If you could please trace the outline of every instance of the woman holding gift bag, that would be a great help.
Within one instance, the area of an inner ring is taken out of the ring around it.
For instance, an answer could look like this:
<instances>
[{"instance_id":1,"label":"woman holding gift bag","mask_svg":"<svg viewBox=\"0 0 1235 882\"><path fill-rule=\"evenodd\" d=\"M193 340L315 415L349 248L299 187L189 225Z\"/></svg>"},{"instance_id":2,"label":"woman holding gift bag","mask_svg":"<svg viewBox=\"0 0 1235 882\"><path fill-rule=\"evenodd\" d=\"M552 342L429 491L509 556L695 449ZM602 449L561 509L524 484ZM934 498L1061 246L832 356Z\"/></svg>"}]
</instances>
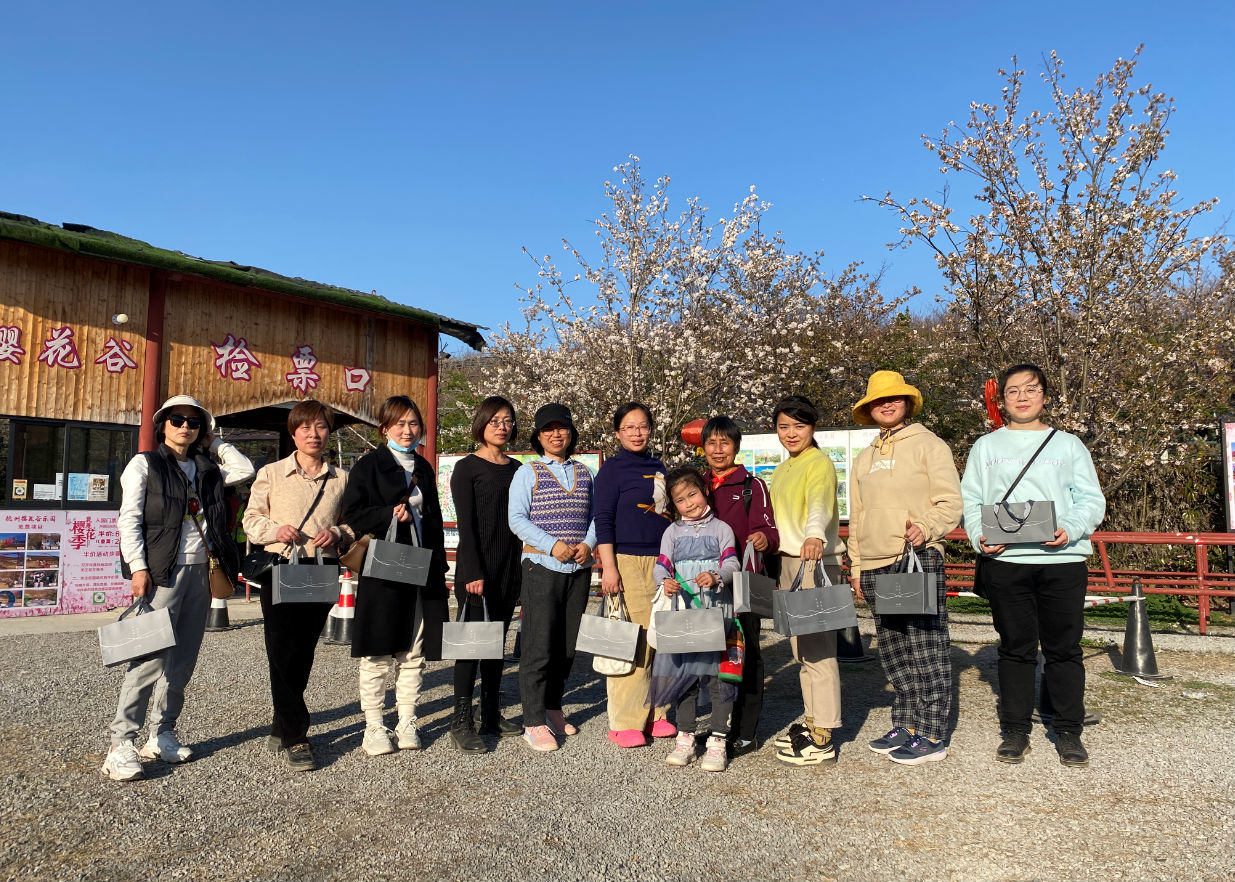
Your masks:
<instances>
[{"instance_id":1,"label":"woman holding gift bag","mask_svg":"<svg viewBox=\"0 0 1235 882\"><path fill-rule=\"evenodd\" d=\"M521 464L505 455L506 444L518 434L513 404L502 396L491 396L482 401L473 418L471 429L478 450L458 462L450 477L451 494L456 510L459 536L454 577L456 602L471 605L471 618L480 620L484 603L492 620L502 621L508 629L520 596L520 542L510 529L508 517L510 485ZM472 702L478 669L481 677L481 732L492 735L511 736L523 733L520 726L503 718L500 712L502 659L461 659L454 662L454 710L451 728L451 744L462 752L485 752L486 746L474 729Z\"/></svg>"},{"instance_id":2,"label":"woman holding gift bag","mask_svg":"<svg viewBox=\"0 0 1235 882\"><path fill-rule=\"evenodd\" d=\"M153 415L158 450L137 454L121 474L122 500L118 520L122 573L131 580L131 594L169 612L176 643L167 650L129 663L120 692L116 715L111 726L111 747L101 771L115 781L130 781L144 777L134 740L146 721L148 705L154 700L152 728L139 756L176 764L190 760L193 751L180 743L175 730L203 638L211 597L208 586L210 559L214 558L233 582L240 566L228 532L224 486L250 479L254 471L251 462L233 446L212 435L215 421L199 401L184 394L170 397ZM210 453L219 457L219 466L212 461Z\"/></svg>"},{"instance_id":3,"label":"woman holding gift bag","mask_svg":"<svg viewBox=\"0 0 1235 882\"><path fill-rule=\"evenodd\" d=\"M802 588L813 575L818 562L834 585L841 577L841 557L845 549L839 537L836 472L828 456L820 450L813 436L820 417L812 402L800 395L790 395L778 402L773 411L773 421L779 440L790 456L773 470L770 490L776 525L779 531L781 568L778 588L788 591L801 569L805 569ZM841 724L841 692L834 630L790 638L794 657L801 665L800 680L805 710L805 723L794 723L786 734L776 739L777 759L793 765L813 765L837 760L830 733Z\"/></svg>"},{"instance_id":4,"label":"woman holding gift bag","mask_svg":"<svg viewBox=\"0 0 1235 882\"><path fill-rule=\"evenodd\" d=\"M960 523L962 509L959 479L949 447L922 425L909 422L922 408L922 394L895 371L877 371L869 377L866 395L852 407L854 423L879 427L879 435L857 455L850 480L850 527L848 545L853 589L868 602L874 615L880 659L895 691L892 709L892 730L869 744L870 749L900 764L918 764L946 758L946 728L952 705L950 650L943 555L943 538ZM876 600L875 581L878 576L903 570L907 546L912 548L929 580L933 578L937 615L881 615Z\"/></svg>"},{"instance_id":5,"label":"woman holding gift bag","mask_svg":"<svg viewBox=\"0 0 1235 882\"><path fill-rule=\"evenodd\" d=\"M579 437L570 410L560 403L549 403L536 410L531 444L541 458L520 466L511 483L507 513L510 529L523 542L521 562L522 646L520 661L520 688L523 706L524 740L534 751L547 752L559 749L557 738L575 735L578 729L565 719L562 704L565 683L572 668L580 622L587 604L591 577L592 549L597 545L593 517L593 478L587 467L572 457Z\"/></svg>"},{"instance_id":6,"label":"woman holding gift bag","mask_svg":"<svg viewBox=\"0 0 1235 882\"><path fill-rule=\"evenodd\" d=\"M296 450L289 457L262 467L254 481L242 523L250 542L275 556L260 562L261 568L290 560L293 549L299 548L301 563L312 563L320 552L324 564L337 565L339 546L353 538L348 526L339 523L347 472L326 462L324 455L335 420L331 408L315 400L309 398L296 404L288 414L287 427ZM304 695L314 660L315 650L332 606L331 602L273 604L271 595L272 569L258 574L273 711L268 747L285 761L291 771L311 771L317 767L307 736L310 718Z\"/></svg>"},{"instance_id":7,"label":"woman holding gift bag","mask_svg":"<svg viewBox=\"0 0 1235 882\"><path fill-rule=\"evenodd\" d=\"M1090 455L1078 437L1052 429L1041 419L1050 397L1046 374L1034 364L1017 364L1003 371L997 380L1006 425L978 439L970 451L961 485L966 533L981 558L982 577L1000 641L998 666L1002 739L995 756L1001 762L1020 763L1030 748L1038 650L1045 656L1044 683L1053 703L1057 752L1063 765L1085 767L1090 760L1080 738L1083 724L1085 674L1080 643L1088 575L1086 559L1093 550L1088 538L1105 516L1105 500ZM1038 544L987 544L981 521L982 506L996 503L1007 495L1010 502L1052 502L1056 521L1054 538Z\"/></svg>"},{"instance_id":8,"label":"woman holding gift bag","mask_svg":"<svg viewBox=\"0 0 1235 882\"><path fill-rule=\"evenodd\" d=\"M655 587L652 571L669 518L664 482L666 469L662 461L652 456L649 448L653 421L647 406L632 401L616 409L612 425L621 448L603 464L596 477L596 516L597 553L603 567L601 589L603 595L623 594L630 619L646 629L650 623ZM678 729L665 718L667 707L647 708L646 703L653 652L642 637L634 659L635 669L628 675L607 677L609 740L624 748L645 747L648 737L673 737Z\"/></svg>"},{"instance_id":9,"label":"woman holding gift bag","mask_svg":"<svg viewBox=\"0 0 1235 882\"><path fill-rule=\"evenodd\" d=\"M386 537L393 519L395 543L420 546L433 551L428 583L422 587L363 575L358 578L352 656L359 659L360 704L367 724L361 748L372 757L422 747L416 713L426 658L440 658L442 625L447 615L446 563L443 524L434 471L428 462L415 452L426 429L419 407L408 396L391 396L378 411L379 430L388 442L362 457L351 470L343 498L343 519L356 536ZM392 666L396 669L396 705L399 721L393 733L384 724L385 679Z\"/></svg>"}]
</instances>

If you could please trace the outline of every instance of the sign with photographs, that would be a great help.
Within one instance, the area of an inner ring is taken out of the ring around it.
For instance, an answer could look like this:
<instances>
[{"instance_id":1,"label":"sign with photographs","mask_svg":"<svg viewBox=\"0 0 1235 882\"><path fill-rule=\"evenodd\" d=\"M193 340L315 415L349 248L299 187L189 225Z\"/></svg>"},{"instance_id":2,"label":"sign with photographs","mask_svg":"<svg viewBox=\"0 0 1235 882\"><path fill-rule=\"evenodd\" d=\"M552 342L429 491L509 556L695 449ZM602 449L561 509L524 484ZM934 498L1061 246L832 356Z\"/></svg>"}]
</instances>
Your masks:
<instances>
[{"instance_id":1,"label":"sign with photographs","mask_svg":"<svg viewBox=\"0 0 1235 882\"><path fill-rule=\"evenodd\" d=\"M8 617L65 613L94 612L125 604L129 585L119 572L119 539L116 511L13 510L0 512L0 617Z\"/></svg>"},{"instance_id":2,"label":"sign with photographs","mask_svg":"<svg viewBox=\"0 0 1235 882\"><path fill-rule=\"evenodd\" d=\"M815 439L823 453L829 457L836 471L837 485L837 503L840 522L848 523L850 505L849 484L853 464L857 456L878 434L878 428L859 428L822 429L815 432ZM788 454L780 444L776 434L759 434L742 437L742 449L737 456L737 462L770 485L772 472L779 463L788 458Z\"/></svg>"}]
</instances>

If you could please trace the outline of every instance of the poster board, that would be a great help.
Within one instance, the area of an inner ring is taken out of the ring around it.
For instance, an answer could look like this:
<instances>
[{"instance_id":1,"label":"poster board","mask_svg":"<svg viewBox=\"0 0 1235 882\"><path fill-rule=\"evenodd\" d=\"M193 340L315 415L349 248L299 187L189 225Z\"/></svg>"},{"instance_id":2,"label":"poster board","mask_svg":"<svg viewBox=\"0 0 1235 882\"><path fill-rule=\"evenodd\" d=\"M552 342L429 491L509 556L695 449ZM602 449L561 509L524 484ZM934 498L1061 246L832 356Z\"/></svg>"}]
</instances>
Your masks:
<instances>
[{"instance_id":1,"label":"poster board","mask_svg":"<svg viewBox=\"0 0 1235 882\"><path fill-rule=\"evenodd\" d=\"M455 466L469 454L438 454L437 459L437 485L444 523L445 541L445 548L452 551L458 547L457 515L450 489L450 482ZM603 454L598 451L576 452L573 458L584 464L595 477L603 460ZM521 463L526 463L539 457L534 451L507 453L507 456Z\"/></svg>"},{"instance_id":2,"label":"poster board","mask_svg":"<svg viewBox=\"0 0 1235 882\"><path fill-rule=\"evenodd\" d=\"M842 523L848 523L850 504L849 487L853 464L859 452L877 436L879 431L876 427L864 428L836 428L820 429L815 432L815 439L821 449L830 459L836 472L837 482L837 502L839 518ZM775 433L742 436L742 449L735 460L770 485L772 472L779 463L788 458L788 454L781 445Z\"/></svg>"},{"instance_id":3,"label":"poster board","mask_svg":"<svg viewBox=\"0 0 1235 882\"><path fill-rule=\"evenodd\" d=\"M1222 427L1223 482L1225 505L1225 529L1229 532L1235 532L1235 416L1224 420Z\"/></svg>"},{"instance_id":4,"label":"poster board","mask_svg":"<svg viewBox=\"0 0 1235 882\"><path fill-rule=\"evenodd\" d=\"M129 588L120 571L118 512L103 510L0 510L0 618L69 613L96 612L127 604Z\"/></svg>"}]
</instances>

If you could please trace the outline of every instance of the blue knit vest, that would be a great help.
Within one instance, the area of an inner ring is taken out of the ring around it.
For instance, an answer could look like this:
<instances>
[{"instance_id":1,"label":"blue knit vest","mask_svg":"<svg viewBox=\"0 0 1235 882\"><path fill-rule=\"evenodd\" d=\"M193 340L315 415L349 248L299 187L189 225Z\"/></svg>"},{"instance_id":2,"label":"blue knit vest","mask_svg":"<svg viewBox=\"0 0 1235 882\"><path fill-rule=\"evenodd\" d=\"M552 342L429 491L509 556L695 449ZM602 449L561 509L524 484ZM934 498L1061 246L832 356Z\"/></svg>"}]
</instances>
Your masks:
<instances>
[{"instance_id":1,"label":"blue knit vest","mask_svg":"<svg viewBox=\"0 0 1235 882\"><path fill-rule=\"evenodd\" d=\"M567 491L544 463L534 460L531 464L536 475L536 482L532 492L528 515L531 522L551 535L569 545L578 544L587 536L592 495L592 476L587 467L576 461L572 462L575 472L574 490Z\"/></svg>"}]
</instances>

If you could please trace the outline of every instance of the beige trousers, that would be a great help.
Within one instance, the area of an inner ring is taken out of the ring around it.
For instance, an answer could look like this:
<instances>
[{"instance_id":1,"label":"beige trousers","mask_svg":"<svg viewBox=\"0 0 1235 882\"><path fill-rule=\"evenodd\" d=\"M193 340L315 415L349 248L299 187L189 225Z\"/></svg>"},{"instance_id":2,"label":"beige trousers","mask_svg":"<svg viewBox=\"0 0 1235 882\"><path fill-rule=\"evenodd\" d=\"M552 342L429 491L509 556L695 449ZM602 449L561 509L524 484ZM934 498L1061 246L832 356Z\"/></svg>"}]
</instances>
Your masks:
<instances>
[{"instance_id":1,"label":"beige trousers","mask_svg":"<svg viewBox=\"0 0 1235 882\"><path fill-rule=\"evenodd\" d=\"M800 681L806 717L812 717L815 727L834 729L841 725L841 692L837 652L836 631L830 631L790 638L793 656L800 664ZM796 576L801 563L801 558L781 553L781 569L778 587L781 591L789 589ZM842 571L839 564L824 561L824 570L835 585L841 581ZM802 583L803 588L815 586L814 567L809 565Z\"/></svg>"},{"instance_id":2,"label":"beige trousers","mask_svg":"<svg viewBox=\"0 0 1235 882\"><path fill-rule=\"evenodd\" d=\"M383 721L387 676L393 666L395 674L395 694L399 721L416 720L416 707L421 689L425 662L423 651L424 625L421 603L415 603L412 646L408 650L392 656L369 656L361 658L359 664L359 685L361 709L364 713L367 725L382 725Z\"/></svg>"},{"instance_id":3,"label":"beige trousers","mask_svg":"<svg viewBox=\"0 0 1235 882\"><path fill-rule=\"evenodd\" d=\"M646 706L654 650L646 644L646 630L650 623L652 602L655 592L652 573L655 557L618 554L616 558L623 586L623 594L630 619L643 627L634 659L635 670L628 675L607 677L608 716L610 729L616 731L645 729L652 720L665 718L667 707L651 709Z\"/></svg>"}]
</instances>

